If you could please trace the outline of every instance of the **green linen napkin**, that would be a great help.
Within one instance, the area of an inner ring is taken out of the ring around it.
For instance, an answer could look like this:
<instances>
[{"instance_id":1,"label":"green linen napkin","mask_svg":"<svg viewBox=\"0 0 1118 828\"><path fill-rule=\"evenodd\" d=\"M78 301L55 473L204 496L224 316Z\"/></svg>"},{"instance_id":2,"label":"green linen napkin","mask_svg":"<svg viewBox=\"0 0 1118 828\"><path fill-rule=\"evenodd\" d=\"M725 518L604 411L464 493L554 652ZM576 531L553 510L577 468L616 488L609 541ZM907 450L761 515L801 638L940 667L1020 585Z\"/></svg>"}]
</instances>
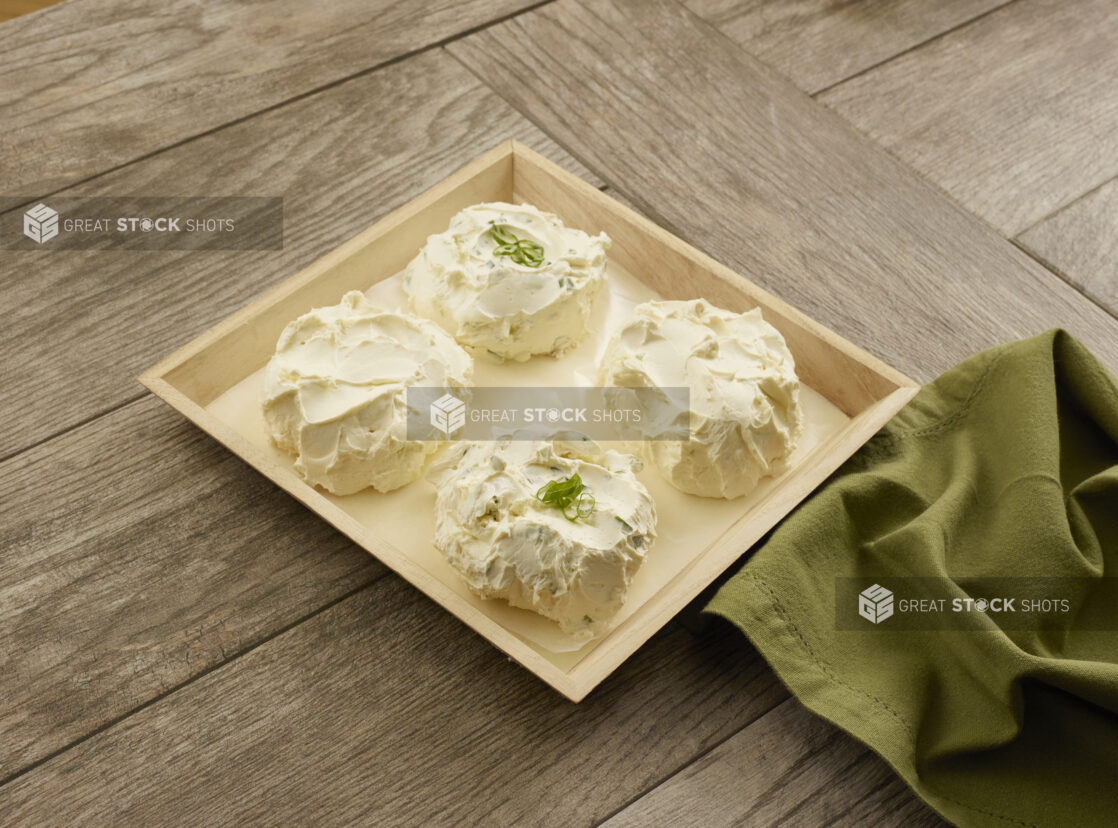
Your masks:
<instances>
[{"instance_id":1,"label":"green linen napkin","mask_svg":"<svg viewBox=\"0 0 1118 828\"><path fill-rule=\"evenodd\" d=\"M704 608L738 625L799 700L879 753L923 799L948 819L961 825L1114 826L1118 824L1118 605L1118 383L1081 343L1060 329L976 354L923 388L904 410L786 519ZM1066 603L1023 624L995 612L951 612L952 597L971 597L983 577L1007 577L1020 587L1044 576L1060 576L1042 588L1057 591ZM893 585L892 616L858 615L857 588ZM900 611L905 589L916 595L948 594L947 611L917 615Z\"/></svg>"}]
</instances>

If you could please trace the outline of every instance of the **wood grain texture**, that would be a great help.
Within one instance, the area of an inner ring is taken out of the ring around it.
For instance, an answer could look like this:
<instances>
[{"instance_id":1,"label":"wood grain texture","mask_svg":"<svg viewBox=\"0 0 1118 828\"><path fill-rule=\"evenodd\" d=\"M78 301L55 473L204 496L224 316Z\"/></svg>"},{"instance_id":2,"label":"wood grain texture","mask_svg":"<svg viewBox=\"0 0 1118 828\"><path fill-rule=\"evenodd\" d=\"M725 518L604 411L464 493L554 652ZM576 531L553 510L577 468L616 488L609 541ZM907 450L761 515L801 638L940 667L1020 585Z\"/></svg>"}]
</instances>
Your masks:
<instances>
[{"instance_id":1,"label":"wood grain texture","mask_svg":"<svg viewBox=\"0 0 1118 828\"><path fill-rule=\"evenodd\" d=\"M910 376L924 382L980 348L1063 325L1113 367L1118 367L1118 322L835 116L674 2L624 0L560 1L450 44L446 48L659 223Z\"/></svg>"},{"instance_id":2,"label":"wood grain texture","mask_svg":"<svg viewBox=\"0 0 1118 828\"><path fill-rule=\"evenodd\" d=\"M569 705L391 575L0 787L0 813L14 823L236 822L509 823L593 824L779 703L785 693L740 637L725 629L693 636L675 624L661 633L581 706ZM1044 327L1053 314L1115 366L1114 330L1105 316L827 114L671 5L632 2L616 13L603 3L591 7L614 28L557 13L581 43L552 43L501 59L547 62L549 74L515 79L489 56L492 80L506 97L537 96L525 110L618 184L641 208L791 301L911 373L926 378L977 346ZM31 689L0 709L19 738L17 762L50 751L42 732L63 723L74 735L197 674L177 664L196 642L208 667L282 628L290 605L320 606L336 594L317 580L316 558L280 559L278 582L258 555L294 534L293 548L317 539L290 527L302 509L219 450L204 465L198 448L183 442L170 469L154 455L115 472L95 509L76 498L20 523L16 539L41 562L31 573L10 570L19 590L1 587L52 631L94 646L102 639L124 655L100 676L77 648L62 654L82 664L40 706ZM188 184L209 187L217 180L252 189L277 180L298 210L284 254L157 254L158 258L74 255L66 275L54 274L55 295L85 291L53 318L48 290L27 311L49 315L51 336L69 336L70 344L32 365L48 372L59 354L82 361L47 377L70 391L24 373L23 385L47 396L22 427L46 435L41 423L73 400L95 414L100 382L122 383L118 360L147 364L154 346L164 353L382 213L373 207L341 231L331 224L371 201L400 203L416 191L415 158L429 163L433 182L488 143L477 137L503 123L529 144L548 142L505 107L463 100L438 72L429 83L391 68L372 74L361 91L285 123L277 111L197 141L197 154L168 152L123 171L135 185L178 181L193 167ZM906 813L915 800L877 767L824 750L810 758L802 792L883 784L861 807L849 797L828 798L826 808L752 808L809 823L820 815ZM64 463L57 446L118 418L126 424L111 447L134 439L131 415L145 400L8 461L0 480L72 475L88 498L105 466L104 448ZM180 555L157 559L162 580L205 543L216 545L190 583L176 582L148 607L153 580L134 545L148 534ZM233 496L254 482L294 512L257 530L231 514L283 510L249 491L246 503ZM61 657L49 648L67 646L40 633L21 676L27 685ZM134 507L133 528L117 536L122 558L98 544L104 526ZM95 348L115 308L131 329L102 353ZM112 612L101 596L133 601L122 638L113 638ZM339 540L331 583L349 585L351 548ZM158 437L178 426L189 439L206 440L168 412L165 421L142 415ZM264 126L242 142L210 141L255 122ZM7 295L39 289L10 273L1 280ZM191 592L199 578L216 592L216 605ZM46 566L55 557L64 574L55 593ZM616 25L646 14L653 27ZM878 803L894 796L909 799L892 811ZM94 714L67 724L70 707ZM0 355L9 366L20 352L13 345ZM114 290L113 275L141 296ZM144 511L154 487L161 509Z\"/></svg>"},{"instance_id":3,"label":"wood grain texture","mask_svg":"<svg viewBox=\"0 0 1118 828\"><path fill-rule=\"evenodd\" d=\"M1118 173L1118 5L1110 0L1021 0L826 92L818 98L954 196L962 204L1011 237Z\"/></svg>"},{"instance_id":4,"label":"wood grain texture","mask_svg":"<svg viewBox=\"0 0 1118 828\"><path fill-rule=\"evenodd\" d=\"M151 396L0 464L0 667L0 780L233 656L241 650L387 572L385 567Z\"/></svg>"},{"instance_id":5,"label":"wood grain texture","mask_svg":"<svg viewBox=\"0 0 1118 828\"><path fill-rule=\"evenodd\" d=\"M577 706L562 699L394 576L386 578L0 788L0 813L15 824L164 824L181 822L185 813L193 824L537 825L592 826L687 761L785 699L785 691L739 635L720 626L697 636L675 625L662 631L589 699Z\"/></svg>"},{"instance_id":6,"label":"wood grain texture","mask_svg":"<svg viewBox=\"0 0 1118 828\"><path fill-rule=\"evenodd\" d=\"M912 794L882 759L852 738L809 712L792 698L748 726L605 822L603 828L640 828L651 825L704 828L749 825L910 826L944 826L948 824Z\"/></svg>"},{"instance_id":7,"label":"wood grain texture","mask_svg":"<svg viewBox=\"0 0 1118 828\"><path fill-rule=\"evenodd\" d=\"M0 118L6 126L0 138L0 176L7 194L33 197L58 189L276 104L531 6L534 0L373 0L338 0L323 4L296 0L251 0L235 3L207 0L169 5L151 0L71 0L38 14L10 22L3 31L4 48L0 54Z\"/></svg>"},{"instance_id":8,"label":"wood grain texture","mask_svg":"<svg viewBox=\"0 0 1118 828\"><path fill-rule=\"evenodd\" d=\"M6 386L17 391L0 396L0 414L8 425L0 439L1 457L139 395L137 373L254 298L501 140L514 136L582 174L585 170L444 53L433 51L353 80L134 164L67 192L80 196L143 192L171 195L283 195L285 223L284 250L260 252L8 251L0 261L0 289L16 314L0 330L0 360L6 365Z\"/></svg>"},{"instance_id":9,"label":"wood grain texture","mask_svg":"<svg viewBox=\"0 0 1118 828\"><path fill-rule=\"evenodd\" d=\"M1113 179L1017 236L1017 241L1040 258L1086 294L1118 317L1118 179Z\"/></svg>"},{"instance_id":10,"label":"wood grain texture","mask_svg":"<svg viewBox=\"0 0 1118 828\"><path fill-rule=\"evenodd\" d=\"M813 94L926 41L995 8L1008 0L855 0L686 0L685 5L807 92Z\"/></svg>"}]
</instances>

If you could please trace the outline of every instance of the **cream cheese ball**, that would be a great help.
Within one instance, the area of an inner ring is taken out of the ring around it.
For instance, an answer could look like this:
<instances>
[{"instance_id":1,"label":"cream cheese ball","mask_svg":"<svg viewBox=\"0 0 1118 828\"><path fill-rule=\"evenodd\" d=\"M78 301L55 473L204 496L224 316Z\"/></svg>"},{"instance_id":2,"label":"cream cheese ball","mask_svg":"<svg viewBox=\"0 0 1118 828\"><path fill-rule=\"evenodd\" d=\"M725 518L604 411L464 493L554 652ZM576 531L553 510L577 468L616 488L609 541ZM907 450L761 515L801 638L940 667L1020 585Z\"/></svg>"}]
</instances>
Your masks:
<instances>
[{"instance_id":1,"label":"cream cheese ball","mask_svg":"<svg viewBox=\"0 0 1118 828\"><path fill-rule=\"evenodd\" d=\"M404 289L415 312L436 321L474 354L496 360L524 361L537 354L558 356L575 346L587 332L594 300L605 281L606 252L611 240L603 233L593 237L577 229L566 228L557 217L531 206L497 202L474 205L456 214L445 233L432 235L404 273Z\"/></svg>"},{"instance_id":2,"label":"cream cheese ball","mask_svg":"<svg viewBox=\"0 0 1118 828\"><path fill-rule=\"evenodd\" d=\"M428 320L383 310L370 304L362 293L352 290L337 305L314 309L287 325L266 368L262 398L263 413L275 445L296 456L295 469L307 482L339 495L351 494L371 486L386 493L420 477L427 457L439 443L406 440L405 388L411 384L461 388L471 383L473 359L440 328Z\"/></svg>"},{"instance_id":3,"label":"cream cheese ball","mask_svg":"<svg viewBox=\"0 0 1118 828\"><path fill-rule=\"evenodd\" d=\"M532 610L557 622L563 632L586 639L605 631L624 601L631 582L655 538L656 512L652 497L635 476L640 459L586 442L505 441L460 443L448 449L448 456L433 465L428 477L437 489L435 545L474 593L485 599L503 598L512 606Z\"/></svg>"},{"instance_id":4,"label":"cream cheese ball","mask_svg":"<svg viewBox=\"0 0 1118 828\"><path fill-rule=\"evenodd\" d=\"M739 315L701 300L653 301L639 305L607 346L599 371L602 385L634 387L687 387L690 391L690 441L649 441L644 445L651 462L673 486L690 494L731 499L751 491L762 477L781 472L802 434L803 419L793 358L781 334L763 319L759 308Z\"/></svg>"}]
</instances>

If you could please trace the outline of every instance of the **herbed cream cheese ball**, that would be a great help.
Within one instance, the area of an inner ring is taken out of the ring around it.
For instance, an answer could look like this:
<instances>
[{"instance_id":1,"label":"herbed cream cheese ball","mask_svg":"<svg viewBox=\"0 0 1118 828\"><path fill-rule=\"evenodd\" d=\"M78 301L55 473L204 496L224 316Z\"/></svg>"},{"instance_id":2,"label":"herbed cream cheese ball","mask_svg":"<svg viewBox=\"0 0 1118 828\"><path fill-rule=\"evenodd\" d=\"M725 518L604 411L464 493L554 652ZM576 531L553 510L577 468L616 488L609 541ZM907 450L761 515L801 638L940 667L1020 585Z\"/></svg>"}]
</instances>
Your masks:
<instances>
[{"instance_id":1,"label":"herbed cream cheese ball","mask_svg":"<svg viewBox=\"0 0 1118 828\"><path fill-rule=\"evenodd\" d=\"M634 387L689 387L691 408L690 441L648 441L644 447L652 463L672 485L686 493L710 497L735 498L752 490L761 478L781 472L803 432L803 415L799 400L800 387L792 356L781 334L763 319L759 308L740 314L724 310L701 299L686 301L651 301L638 306L609 342L599 370L602 385Z\"/></svg>"},{"instance_id":2,"label":"herbed cream cheese ball","mask_svg":"<svg viewBox=\"0 0 1118 828\"><path fill-rule=\"evenodd\" d=\"M611 240L603 233L593 237L579 230L565 227L557 217L531 206L497 202L474 205L457 213L444 233L432 235L405 271L404 286L414 312L434 320L474 354L499 361L524 361L537 354L559 356L576 345L587 332L593 303L605 280L606 252Z\"/></svg>"},{"instance_id":3,"label":"herbed cream cheese ball","mask_svg":"<svg viewBox=\"0 0 1118 828\"><path fill-rule=\"evenodd\" d=\"M388 312L370 304L362 293L352 290L337 305L314 309L287 325L266 368L262 398L263 413L275 445L296 456L295 469L308 482L340 496L371 487L386 493L420 477L428 455L437 449L438 443L406 440L405 388L411 384L461 388L471 383L473 359L433 322L408 315Z\"/></svg>"},{"instance_id":4,"label":"herbed cream cheese ball","mask_svg":"<svg viewBox=\"0 0 1118 828\"><path fill-rule=\"evenodd\" d=\"M514 607L532 610L557 622L564 633L587 639L606 630L624 601L633 578L655 538L656 514L653 498L634 475L641 465L637 457L602 448L591 442L506 441L457 443L431 469L427 477L437 488L435 545L476 596L504 599Z\"/></svg>"}]
</instances>

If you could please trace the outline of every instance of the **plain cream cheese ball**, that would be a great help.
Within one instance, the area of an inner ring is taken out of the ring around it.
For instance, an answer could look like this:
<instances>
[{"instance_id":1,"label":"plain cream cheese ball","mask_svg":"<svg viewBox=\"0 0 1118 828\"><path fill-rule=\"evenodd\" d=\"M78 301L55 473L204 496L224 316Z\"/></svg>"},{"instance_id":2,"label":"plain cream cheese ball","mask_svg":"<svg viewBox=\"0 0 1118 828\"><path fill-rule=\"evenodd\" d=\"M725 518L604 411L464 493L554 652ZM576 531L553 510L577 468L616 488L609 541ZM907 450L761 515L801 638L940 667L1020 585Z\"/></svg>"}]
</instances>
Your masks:
<instances>
[{"instance_id":1,"label":"plain cream cheese ball","mask_svg":"<svg viewBox=\"0 0 1118 828\"><path fill-rule=\"evenodd\" d=\"M738 315L701 299L685 301L652 301L639 305L607 345L599 370L602 385L630 387L688 387L690 392L690 441L649 441L644 446L649 459L670 484L687 493L709 497L734 498L750 492L762 477L781 473L803 432L803 415L799 400L800 386L792 356L781 334L763 319L759 308Z\"/></svg>"},{"instance_id":2,"label":"plain cream cheese ball","mask_svg":"<svg viewBox=\"0 0 1118 828\"><path fill-rule=\"evenodd\" d=\"M576 345L587 333L594 299L605 282L606 251L611 241L604 233L593 237L579 230L565 227L557 217L531 206L497 202L474 205L461 211L452 220L447 231L432 236L406 269L403 286L414 312L434 320L474 354L498 361L524 361L537 354L559 356Z\"/></svg>"},{"instance_id":3,"label":"plain cream cheese ball","mask_svg":"<svg viewBox=\"0 0 1118 828\"><path fill-rule=\"evenodd\" d=\"M371 487L386 493L420 478L428 455L438 448L438 442L407 441L405 388L413 384L458 388L471 384L473 359L434 323L413 316L385 311L369 303L361 292L351 290L338 305L313 309L285 327L265 372L261 407L273 441L278 447L296 456L295 469L308 482L340 496Z\"/></svg>"},{"instance_id":4,"label":"plain cream cheese ball","mask_svg":"<svg viewBox=\"0 0 1118 828\"><path fill-rule=\"evenodd\" d=\"M655 539L656 513L652 497L635 476L641 461L634 456L602 448L592 442L506 441L457 443L432 467L427 477L437 488L435 546L478 597L505 599L511 606L532 610L557 622L563 632L586 639L605 631L625 600L631 581ZM539 496L550 485L563 485L577 474L587 495L581 517L574 503L565 511Z\"/></svg>"}]
</instances>

